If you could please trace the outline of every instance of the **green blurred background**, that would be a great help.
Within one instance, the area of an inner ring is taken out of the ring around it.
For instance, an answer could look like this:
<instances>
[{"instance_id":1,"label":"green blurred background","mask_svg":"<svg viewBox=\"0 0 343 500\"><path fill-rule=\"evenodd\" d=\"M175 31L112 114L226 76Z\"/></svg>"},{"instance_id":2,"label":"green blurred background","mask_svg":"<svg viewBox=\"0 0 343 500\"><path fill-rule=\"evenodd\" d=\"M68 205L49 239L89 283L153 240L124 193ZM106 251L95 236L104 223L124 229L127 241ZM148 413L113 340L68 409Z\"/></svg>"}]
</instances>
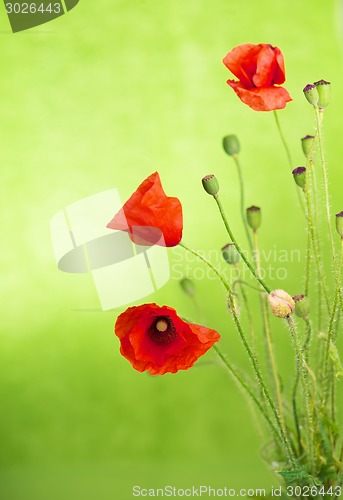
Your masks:
<instances>
[{"instance_id":1,"label":"green blurred background","mask_svg":"<svg viewBox=\"0 0 343 500\"><path fill-rule=\"evenodd\" d=\"M295 100L278 114L297 166L304 163L299 138L314 131L313 112L302 96L303 85L323 78L333 82L333 98L326 114L326 136L334 212L341 211L343 128L340 112L343 104L340 35L340 6L331 0L277 2L270 0L238 2L227 0L198 1L106 0L98 2L83 0L70 13L49 24L13 36L2 5L0 29L1 93L1 196L2 206L0 378L0 498L4 500L106 499L130 499L133 484L149 487L170 484L181 487L204 484L220 487L268 487L279 484L261 457L260 442L245 400L211 353L191 371L155 378L134 371L120 353L112 329L118 310L102 314L90 275L69 275L56 270L49 232L50 218L69 203L116 186L125 200L146 176L158 169L167 194L180 197L184 211L184 240L197 249L207 250L219 248L228 241L212 200L202 190L200 180L206 174L215 173L220 181L223 200L237 235L245 241L238 210L239 197L236 170L221 148L221 137L232 132L240 137L248 203L262 206L264 223L261 232L261 246L266 249L305 249L303 221L286 158L278 137L272 113L257 113L244 106L225 82L230 76L220 60L235 44L265 42L280 46L286 59L287 87ZM212 280L196 280L198 297L205 323L223 333L223 346L237 365L248 366L226 309L222 288ZM186 316L195 317L194 305L181 294L176 278L154 295L142 300L169 304ZM279 322L272 323L280 368L285 378L294 376L288 335ZM268 281L297 294L301 286L302 262L282 263L287 275L283 281ZM170 252L171 266L175 260L174 251Z\"/></svg>"}]
</instances>

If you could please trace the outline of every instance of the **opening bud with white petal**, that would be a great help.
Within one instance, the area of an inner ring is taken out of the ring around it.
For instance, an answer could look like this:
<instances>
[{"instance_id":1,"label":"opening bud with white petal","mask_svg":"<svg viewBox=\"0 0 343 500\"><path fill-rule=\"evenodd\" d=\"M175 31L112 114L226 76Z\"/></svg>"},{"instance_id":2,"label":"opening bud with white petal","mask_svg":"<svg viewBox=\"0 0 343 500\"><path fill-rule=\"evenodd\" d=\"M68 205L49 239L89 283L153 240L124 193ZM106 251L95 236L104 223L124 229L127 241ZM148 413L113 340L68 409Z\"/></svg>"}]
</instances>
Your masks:
<instances>
[{"instance_id":1,"label":"opening bud with white petal","mask_svg":"<svg viewBox=\"0 0 343 500\"><path fill-rule=\"evenodd\" d=\"M295 307L295 303L292 297L284 290L279 289L269 293L268 298L272 313L277 317L281 318L285 318L289 316L293 313Z\"/></svg>"}]
</instances>

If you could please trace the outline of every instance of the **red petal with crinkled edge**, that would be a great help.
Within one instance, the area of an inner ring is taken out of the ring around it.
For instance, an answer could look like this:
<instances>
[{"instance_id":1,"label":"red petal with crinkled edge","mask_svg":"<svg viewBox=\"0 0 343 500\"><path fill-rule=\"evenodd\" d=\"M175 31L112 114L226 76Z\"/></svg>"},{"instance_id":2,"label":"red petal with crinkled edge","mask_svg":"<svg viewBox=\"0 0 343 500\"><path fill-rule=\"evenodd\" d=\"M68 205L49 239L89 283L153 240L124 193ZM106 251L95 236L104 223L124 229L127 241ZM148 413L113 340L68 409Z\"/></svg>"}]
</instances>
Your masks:
<instances>
[{"instance_id":1,"label":"red petal with crinkled edge","mask_svg":"<svg viewBox=\"0 0 343 500\"><path fill-rule=\"evenodd\" d=\"M292 100L287 90L275 86L284 83L285 79L285 72L284 59L280 49L269 44L243 44L233 48L224 58L223 62L228 69L240 80L238 81L229 79L227 83L233 88L242 101L256 111L268 111L282 109L286 106L286 103Z\"/></svg>"},{"instance_id":2,"label":"red petal with crinkled edge","mask_svg":"<svg viewBox=\"0 0 343 500\"><path fill-rule=\"evenodd\" d=\"M251 108L256 111L268 111L281 109L285 108L286 104L292 100L292 99L287 90L282 87L271 86L271 87L254 88L246 89L239 84L241 83L231 80L226 81L234 90L240 99Z\"/></svg>"},{"instance_id":3,"label":"red petal with crinkled edge","mask_svg":"<svg viewBox=\"0 0 343 500\"><path fill-rule=\"evenodd\" d=\"M146 178L120 210L107 225L108 228L120 230L128 232L131 238L135 243L148 246L155 244L170 247L175 246L181 241L183 228L182 207L178 198L166 196L160 180L159 174L156 172Z\"/></svg>"},{"instance_id":4,"label":"red petal with crinkled edge","mask_svg":"<svg viewBox=\"0 0 343 500\"><path fill-rule=\"evenodd\" d=\"M161 306L153 303L130 307L118 317L115 326L115 333L121 341L120 352L132 365L139 372L147 371L153 375L162 375L166 373L175 373L180 370L188 369L216 342L220 340L220 336L216 331L200 325L187 323L180 318L174 309L167 306ZM156 318L168 317L174 327L172 340L164 343L155 343L149 332Z\"/></svg>"},{"instance_id":5,"label":"red petal with crinkled edge","mask_svg":"<svg viewBox=\"0 0 343 500\"><path fill-rule=\"evenodd\" d=\"M246 88L253 87L253 77L256 71L256 62L257 56L260 50L259 45L249 44L243 44L233 48L223 59L224 64L240 81Z\"/></svg>"}]
</instances>

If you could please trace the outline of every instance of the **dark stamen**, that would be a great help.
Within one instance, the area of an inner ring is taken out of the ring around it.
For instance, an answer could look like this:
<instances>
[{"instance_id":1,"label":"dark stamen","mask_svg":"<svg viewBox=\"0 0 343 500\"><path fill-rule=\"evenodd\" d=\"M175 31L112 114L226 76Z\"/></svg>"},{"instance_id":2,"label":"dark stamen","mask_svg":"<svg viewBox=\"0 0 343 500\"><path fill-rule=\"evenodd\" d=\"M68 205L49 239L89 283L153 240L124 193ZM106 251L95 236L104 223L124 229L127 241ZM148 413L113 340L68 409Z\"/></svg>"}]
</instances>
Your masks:
<instances>
[{"instance_id":1,"label":"dark stamen","mask_svg":"<svg viewBox=\"0 0 343 500\"><path fill-rule=\"evenodd\" d=\"M154 321L151 325L148 330L148 334L152 341L158 344L163 345L167 344L173 341L177 336L175 327L170 316L157 316Z\"/></svg>"}]
</instances>

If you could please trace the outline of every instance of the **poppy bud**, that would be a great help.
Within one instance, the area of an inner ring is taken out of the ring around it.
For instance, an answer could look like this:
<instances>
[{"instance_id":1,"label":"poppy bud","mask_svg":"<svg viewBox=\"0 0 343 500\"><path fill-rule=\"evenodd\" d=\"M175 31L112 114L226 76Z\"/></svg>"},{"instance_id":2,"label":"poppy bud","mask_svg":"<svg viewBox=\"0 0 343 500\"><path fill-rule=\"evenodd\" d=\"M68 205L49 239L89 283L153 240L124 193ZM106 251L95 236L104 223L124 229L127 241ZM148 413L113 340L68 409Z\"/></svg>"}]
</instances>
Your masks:
<instances>
[{"instance_id":1,"label":"poppy bud","mask_svg":"<svg viewBox=\"0 0 343 500\"><path fill-rule=\"evenodd\" d=\"M295 307L295 303L292 297L288 293L283 290L279 289L271 292L268 296L268 300L273 314L277 317L281 318L285 318L289 316L289 315L293 313Z\"/></svg>"},{"instance_id":2,"label":"poppy bud","mask_svg":"<svg viewBox=\"0 0 343 500\"><path fill-rule=\"evenodd\" d=\"M249 226L255 231L260 227L262 221L261 218L261 210L259 207L255 206L250 206L252 207L247 208L247 221Z\"/></svg>"},{"instance_id":3,"label":"poppy bud","mask_svg":"<svg viewBox=\"0 0 343 500\"><path fill-rule=\"evenodd\" d=\"M307 135L301 139L302 144L302 148L305 156L308 157L309 154L313 144L315 137L311 135Z\"/></svg>"},{"instance_id":4,"label":"poppy bud","mask_svg":"<svg viewBox=\"0 0 343 500\"><path fill-rule=\"evenodd\" d=\"M301 189L304 189L306 184L306 168L301 166L296 168L292 171L293 176L296 183Z\"/></svg>"},{"instance_id":5,"label":"poppy bud","mask_svg":"<svg viewBox=\"0 0 343 500\"><path fill-rule=\"evenodd\" d=\"M228 264L233 265L238 263L240 259L240 255L234 243L229 243L222 248L222 255L224 259Z\"/></svg>"},{"instance_id":6,"label":"poppy bud","mask_svg":"<svg viewBox=\"0 0 343 500\"><path fill-rule=\"evenodd\" d=\"M308 102L314 106L317 106L318 104L319 96L318 91L316 86L312 84L309 84L305 86L303 90L305 96Z\"/></svg>"},{"instance_id":7,"label":"poppy bud","mask_svg":"<svg viewBox=\"0 0 343 500\"><path fill-rule=\"evenodd\" d=\"M308 317L310 310L310 303L308 297L302 294L299 294L292 297L295 303L295 314L299 317L304 319Z\"/></svg>"},{"instance_id":8,"label":"poppy bud","mask_svg":"<svg viewBox=\"0 0 343 500\"><path fill-rule=\"evenodd\" d=\"M181 279L180 281L180 285L182 289L188 296L193 298L195 295L195 287L193 282L191 279L184 277L186 278Z\"/></svg>"},{"instance_id":9,"label":"poppy bud","mask_svg":"<svg viewBox=\"0 0 343 500\"><path fill-rule=\"evenodd\" d=\"M206 176L202 179L202 183L204 188L207 193L216 197L219 191L219 184L217 178L212 174Z\"/></svg>"},{"instance_id":10,"label":"poppy bud","mask_svg":"<svg viewBox=\"0 0 343 500\"><path fill-rule=\"evenodd\" d=\"M340 211L342 212L336 214L336 228L338 233L341 237L343 240L343 211Z\"/></svg>"},{"instance_id":11,"label":"poppy bud","mask_svg":"<svg viewBox=\"0 0 343 500\"><path fill-rule=\"evenodd\" d=\"M232 135L228 135L223 138L223 148L226 153L230 156L233 156L239 154L240 150L240 145L238 139L236 135L230 134Z\"/></svg>"},{"instance_id":12,"label":"poppy bud","mask_svg":"<svg viewBox=\"0 0 343 500\"><path fill-rule=\"evenodd\" d=\"M313 83L316 87L319 96L318 105L321 108L325 108L330 103L331 95L331 83L324 80L321 80Z\"/></svg>"}]
</instances>

